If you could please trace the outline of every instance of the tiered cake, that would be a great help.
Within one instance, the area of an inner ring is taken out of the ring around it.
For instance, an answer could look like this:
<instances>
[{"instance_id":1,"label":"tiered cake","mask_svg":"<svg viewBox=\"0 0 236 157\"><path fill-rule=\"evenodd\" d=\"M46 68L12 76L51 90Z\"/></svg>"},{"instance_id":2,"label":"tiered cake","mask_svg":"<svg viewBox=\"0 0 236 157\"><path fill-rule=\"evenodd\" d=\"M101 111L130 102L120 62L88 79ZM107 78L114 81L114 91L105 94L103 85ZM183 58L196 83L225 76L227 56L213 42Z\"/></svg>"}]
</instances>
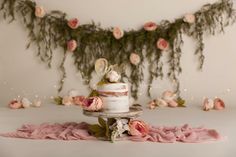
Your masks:
<instances>
[{"instance_id":1,"label":"tiered cake","mask_svg":"<svg viewBox=\"0 0 236 157\"><path fill-rule=\"evenodd\" d=\"M99 94L99 96L102 100L103 102L103 111L109 113L116 113L129 112L129 97L128 88L128 84L124 83L106 83L108 84L99 85L97 90Z\"/></svg>"}]
</instances>

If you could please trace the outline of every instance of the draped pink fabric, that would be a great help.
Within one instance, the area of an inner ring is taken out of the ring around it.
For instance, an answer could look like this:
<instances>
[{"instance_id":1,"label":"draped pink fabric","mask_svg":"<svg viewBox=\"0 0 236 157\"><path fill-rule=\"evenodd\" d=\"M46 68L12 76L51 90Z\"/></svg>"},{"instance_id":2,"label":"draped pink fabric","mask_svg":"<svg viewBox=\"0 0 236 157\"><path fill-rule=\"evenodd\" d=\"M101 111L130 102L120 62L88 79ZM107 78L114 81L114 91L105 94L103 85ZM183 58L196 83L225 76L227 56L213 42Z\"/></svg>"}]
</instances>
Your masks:
<instances>
[{"instance_id":1,"label":"draped pink fabric","mask_svg":"<svg viewBox=\"0 0 236 157\"><path fill-rule=\"evenodd\" d=\"M84 122L78 123L70 122L72 123L56 124L50 124L46 123L39 125L24 125L19 129L15 132L10 133L0 134L0 136L7 137L17 138L32 139L41 139L64 140L95 140L97 139L88 132L88 126L90 125ZM187 124L182 126L176 127L160 127L150 126L149 134L143 137L139 136L129 136L121 138L120 140L126 140L137 141L141 142L146 141L166 143L180 142L191 143L198 143L212 141L220 140L221 138L219 134L216 130L208 129L202 127L196 128L192 128Z\"/></svg>"}]
</instances>

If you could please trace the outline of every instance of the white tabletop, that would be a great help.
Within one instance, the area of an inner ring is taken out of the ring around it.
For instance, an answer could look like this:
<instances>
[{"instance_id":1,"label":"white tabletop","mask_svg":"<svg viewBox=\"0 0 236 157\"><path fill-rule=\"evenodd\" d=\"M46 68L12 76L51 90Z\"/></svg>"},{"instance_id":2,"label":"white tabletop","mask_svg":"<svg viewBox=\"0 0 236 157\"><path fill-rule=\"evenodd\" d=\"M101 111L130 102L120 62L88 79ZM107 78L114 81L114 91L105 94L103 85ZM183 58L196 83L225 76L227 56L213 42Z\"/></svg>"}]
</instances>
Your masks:
<instances>
[{"instance_id":1,"label":"white tabletop","mask_svg":"<svg viewBox=\"0 0 236 157\"><path fill-rule=\"evenodd\" d=\"M175 109L169 108L162 108L158 110L150 110L144 109L144 113L140 118L150 124L157 125L167 125L165 126L182 125L187 123L194 127L203 125L208 128L217 129L222 135L227 136L226 140L217 142L197 144L186 144L182 143L166 144L147 142L138 142L124 141L113 143L102 141L63 141L41 140L31 140L7 138L0 137L0 157L66 157L87 157L92 156L111 157L133 156L134 157L181 157L189 156L194 157L235 157L236 153L236 108L228 108L223 111L218 111L204 112L197 106L192 106L187 108L179 108ZM79 122L86 121L84 122L95 123L97 118L83 116L81 108L74 106L70 107L51 105L48 104L40 108L33 108L17 110L11 110L5 107L0 107L0 133L3 133L13 131L25 123L38 124L45 122L53 123L57 122L61 123L66 122Z\"/></svg>"}]
</instances>

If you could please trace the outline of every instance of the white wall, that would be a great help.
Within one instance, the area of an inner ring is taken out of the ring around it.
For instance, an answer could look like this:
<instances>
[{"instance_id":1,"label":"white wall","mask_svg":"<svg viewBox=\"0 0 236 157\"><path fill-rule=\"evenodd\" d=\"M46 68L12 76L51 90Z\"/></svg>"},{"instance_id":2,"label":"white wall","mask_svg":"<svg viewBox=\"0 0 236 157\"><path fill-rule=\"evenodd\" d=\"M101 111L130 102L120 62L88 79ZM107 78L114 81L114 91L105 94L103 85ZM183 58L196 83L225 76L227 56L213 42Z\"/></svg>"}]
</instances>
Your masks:
<instances>
[{"instance_id":1,"label":"white wall","mask_svg":"<svg viewBox=\"0 0 236 157\"><path fill-rule=\"evenodd\" d=\"M57 94L56 86L59 79L59 74L57 68L60 51L54 60L54 65L52 69L48 69L45 64L41 64L39 60L36 56L33 48L26 50L25 46L27 42L27 34L23 27L18 21L10 24L0 19L0 92L0 105L6 105L9 100L19 95L34 98L36 94L41 98L47 100L51 97ZM205 53L206 58L203 72L197 71L198 63L194 53L194 45L193 41L186 38L183 50L182 64L183 72L180 77L182 94L188 101L188 105L200 105L204 96L213 97L217 96L224 98L227 105L232 105L236 102L234 96L236 93L236 73L234 69L236 66L236 52L235 48L236 32L236 25L226 28L226 35L218 35L214 37L208 37L204 39L206 44ZM79 0L36 0L39 4L44 6L47 10L57 9L65 11L72 17L78 17L82 24L87 23L93 20L98 23L100 21L103 27L119 26L125 29L134 28L140 28L144 22L152 20L157 22L163 19L168 19L170 20L183 15L187 12L193 12L197 10L206 3L211 2L216 2L216 0L162 0ZM72 88L81 90L81 94L88 94L87 87L83 86L81 78L74 68L71 56L68 56L66 63L67 77L63 93ZM158 81L154 83L152 91L154 98L163 91L172 87L168 81ZM140 103L145 104L148 100L144 93L140 93Z\"/></svg>"}]
</instances>

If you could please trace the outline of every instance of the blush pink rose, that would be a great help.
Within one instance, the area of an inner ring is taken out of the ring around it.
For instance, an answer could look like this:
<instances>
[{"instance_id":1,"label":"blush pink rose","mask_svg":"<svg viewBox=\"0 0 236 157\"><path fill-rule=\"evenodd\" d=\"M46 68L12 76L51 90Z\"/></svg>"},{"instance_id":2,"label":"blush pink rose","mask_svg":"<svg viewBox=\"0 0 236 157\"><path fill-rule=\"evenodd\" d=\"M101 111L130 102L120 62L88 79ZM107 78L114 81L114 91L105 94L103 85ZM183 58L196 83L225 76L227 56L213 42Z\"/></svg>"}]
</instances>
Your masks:
<instances>
[{"instance_id":1,"label":"blush pink rose","mask_svg":"<svg viewBox=\"0 0 236 157\"><path fill-rule=\"evenodd\" d=\"M222 99L218 98L217 97L214 101L214 109L218 110L222 110L225 109L225 104Z\"/></svg>"},{"instance_id":2,"label":"blush pink rose","mask_svg":"<svg viewBox=\"0 0 236 157\"><path fill-rule=\"evenodd\" d=\"M205 98L203 104L203 109L204 111L208 111L214 108L214 101L211 99Z\"/></svg>"},{"instance_id":3,"label":"blush pink rose","mask_svg":"<svg viewBox=\"0 0 236 157\"><path fill-rule=\"evenodd\" d=\"M129 133L133 136L144 136L148 134L149 133L149 129L148 125L144 122L140 120L132 120L129 122L129 126L130 130Z\"/></svg>"},{"instance_id":4,"label":"blush pink rose","mask_svg":"<svg viewBox=\"0 0 236 157\"><path fill-rule=\"evenodd\" d=\"M102 99L99 97L92 97L85 99L82 104L82 108L87 111L98 111L102 109L103 105Z\"/></svg>"},{"instance_id":5,"label":"blush pink rose","mask_svg":"<svg viewBox=\"0 0 236 157\"><path fill-rule=\"evenodd\" d=\"M73 98L74 104L77 105L81 106L86 99L86 97L82 96L77 96Z\"/></svg>"},{"instance_id":6,"label":"blush pink rose","mask_svg":"<svg viewBox=\"0 0 236 157\"><path fill-rule=\"evenodd\" d=\"M124 31L118 27L114 27L113 31L113 35L115 39L119 40L120 39L124 36Z\"/></svg>"},{"instance_id":7,"label":"blush pink rose","mask_svg":"<svg viewBox=\"0 0 236 157\"><path fill-rule=\"evenodd\" d=\"M144 30L148 31L152 31L156 30L158 26L157 25L156 23L152 22L149 22L145 23L143 27L144 29Z\"/></svg>"},{"instance_id":8,"label":"blush pink rose","mask_svg":"<svg viewBox=\"0 0 236 157\"><path fill-rule=\"evenodd\" d=\"M23 107L21 102L16 100L11 101L8 105L10 107L8 108L14 109L18 109Z\"/></svg>"},{"instance_id":9,"label":"blush pink rose","mask_svg":"<svg viewBox=\"0 0 236 157\"><path fill-rule=\"evenodd\" d=\"M36 6L35 9L35 16L41 18L43 18L44 17L46 13L43 7L39 6Z\"/></svg>"},{"instance_id":10,"label":"blush pink rose","mask_svg":"<svg viewBox=\"0 0 236 157\"><path fill-rule=\"evenodd\" d=\"M167 50L169 48L169 44L165 39L161 38L157 41L157 48L161 50Z\"/></svg>"},{"instance_id":11,"label":"blush pink rose","mask_svg":"<svg viewBox=\"0 0 236 157\"><path fill-rule=\"evenodd\" d=\"M77 42L75 40L71 40L67 42L67 49L68 51L73 52L76 50L77 46Z\"/></svg>"},{"instance_id":12,"label":"blush pink rose","mask_svg":"<svg viewBox=\"0 0 236 157\"><path fill-rule=\"evenodd\" d=\"M69 96L64 96L62 100L62 104L66 106L69 106L75 104L73 102L73 98Z\"/></svg>"},{"instance_id":13,"label":"blush pink rose","mask_svg":"<svg viewBox=\"0 0 236 157\"><path fill-rule=\"evenodd\" d=\"M135 53L131 53L130 58L130 60L131 64L136 65L138 65L139 64L141 60L139 55Z\"/></svg>"},{"instance_id":14,"label":"blush pink rose","mask_svg":"<svg viewBox=\"0 0 236 157\"><path fill-rule=\"evenodd\" d=\"M72 29L77 29L79 25L79 20L76 18L72 18L74 19L70 19L67 23L68 26Z\"/></svg>"}]
</instances>

